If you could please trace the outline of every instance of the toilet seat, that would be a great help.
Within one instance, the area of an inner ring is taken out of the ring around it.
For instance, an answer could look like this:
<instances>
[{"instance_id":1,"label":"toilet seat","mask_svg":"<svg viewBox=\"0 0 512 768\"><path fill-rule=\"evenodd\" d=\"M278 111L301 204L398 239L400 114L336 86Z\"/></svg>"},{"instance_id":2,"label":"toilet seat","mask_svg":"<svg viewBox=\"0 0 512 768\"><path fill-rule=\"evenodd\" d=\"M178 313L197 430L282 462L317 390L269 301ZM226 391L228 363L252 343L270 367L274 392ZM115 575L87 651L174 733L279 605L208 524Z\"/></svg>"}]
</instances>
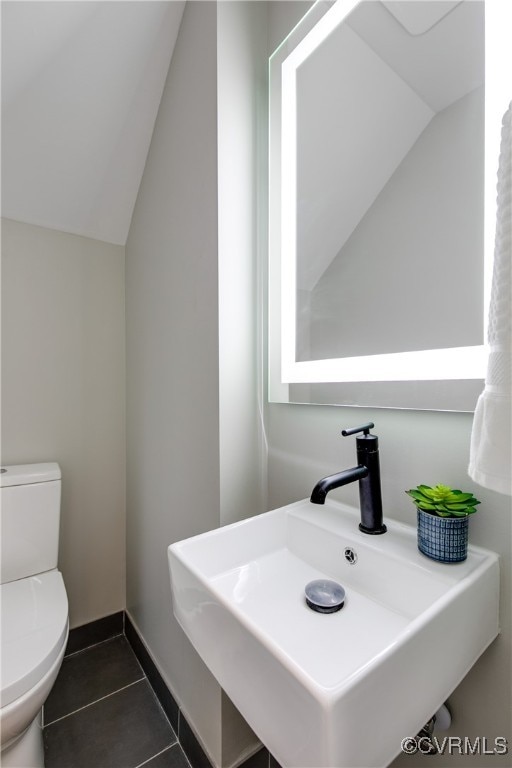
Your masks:
<instances>
[{"instance_id":1,"label":"toilet seat","mask_svg":"<svg viewBox=\"0 0 512 768\"><path fill-rule=\"evenodd\" d=\"M41 681L63 653L68 633L68 601L61 573L55 569L44 573L0 585L1 615L1 697L0 702L2 708L21 697Z\"/></svg>"}]
</instances>

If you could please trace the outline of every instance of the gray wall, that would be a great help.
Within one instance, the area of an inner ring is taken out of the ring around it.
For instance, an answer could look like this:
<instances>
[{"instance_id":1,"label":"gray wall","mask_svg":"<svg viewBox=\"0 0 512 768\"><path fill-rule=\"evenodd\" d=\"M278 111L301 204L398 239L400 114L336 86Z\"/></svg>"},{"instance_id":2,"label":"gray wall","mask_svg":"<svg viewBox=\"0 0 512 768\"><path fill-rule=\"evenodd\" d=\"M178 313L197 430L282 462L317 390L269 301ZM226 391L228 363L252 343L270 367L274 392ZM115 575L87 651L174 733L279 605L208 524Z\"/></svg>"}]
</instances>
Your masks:
<instances>
[{"instance_id":1,"label":"gray wall","mask_svg":"<svg viewBox=\"0 0 512 768\"><path fill-rule=\"evenodd\" d=\"M256 350L256 202L254 195L256 108L254 79L264 79L265 68L253 62L264 27L264 3L187 3L175 48L134 213L126 250L127 390L127 608L151 654L215 766L229 766L258 747L258 741L195 652L173 617L166 549L169 543L264 510L262 425L259 416L258 357Z\"/></svg>"},{"instance_id":2,"label":"gray wall","mask_svg":"<svg viewBox=\"0 0 512 768\"><path fill-rule=\"evenodd\" d=\"M172 615L166 546L170 543L220 525L219 482L219 423L217 222L216 99L216 5L194 1L185 8L135 208L126 248L127 402L127 609L154 659L214 759L220 758L220 689L193 650Z\"/></svg>"},{"instance_id":3,"label":"gray wall","mask_svg":"<svg viewBox=\"0 0 512 768\"><path fill-rule=\"evenodd\" d=\"M124 248L87 238L2 219L2 464L58 461L62 470L62 491L59 565L64 577L69 600L71 626L77 626L125 608L125 465Z\"/></svg>"},{"instance_id":4,"label":"gray wall","mask_svg":"<svg viewBox=\"0 0 512 768\"><path fill-rule=\"evenodd\" d=\"M263 172L261 148L262 128L265 124L267 67L262 52L266 48L267 14L266 2L229 2L218 3L217 28L217 92L218 114L219 327L221 524L229 523L264 510L266 501L266 448L263 437L262 408L263 388L262 384L261 329L255 320L258 315L258 302L261 298L258 280L258 258L266 253L266 243L258 224L258 215L267 195L258 196L258 183Z\"/></svg>"}]
</instances>

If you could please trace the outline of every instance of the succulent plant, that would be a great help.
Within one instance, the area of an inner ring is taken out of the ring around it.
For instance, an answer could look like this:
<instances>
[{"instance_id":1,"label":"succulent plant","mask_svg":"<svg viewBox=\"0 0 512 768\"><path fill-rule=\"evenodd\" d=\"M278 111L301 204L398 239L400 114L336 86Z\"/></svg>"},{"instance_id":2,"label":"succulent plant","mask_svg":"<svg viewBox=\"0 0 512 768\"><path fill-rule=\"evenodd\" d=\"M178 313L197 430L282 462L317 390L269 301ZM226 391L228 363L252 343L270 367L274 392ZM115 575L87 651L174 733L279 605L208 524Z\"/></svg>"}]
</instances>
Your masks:
<instances>
[{"instance_id":1,"label":"succulent plant","mask_svg":"<svg viewBox=\"0 0 512 768\"><path fill-rule=\"evenodd\" d=\"M441 517L463 517L476 512L476 506L481 502L475 498L472 493L464 493L459 490L453 489L448 486L439 484L432 488L426 485L420 485L415 488L405 492L412 498L415 505L422 510Z\"/></svg>"}]
</instances>

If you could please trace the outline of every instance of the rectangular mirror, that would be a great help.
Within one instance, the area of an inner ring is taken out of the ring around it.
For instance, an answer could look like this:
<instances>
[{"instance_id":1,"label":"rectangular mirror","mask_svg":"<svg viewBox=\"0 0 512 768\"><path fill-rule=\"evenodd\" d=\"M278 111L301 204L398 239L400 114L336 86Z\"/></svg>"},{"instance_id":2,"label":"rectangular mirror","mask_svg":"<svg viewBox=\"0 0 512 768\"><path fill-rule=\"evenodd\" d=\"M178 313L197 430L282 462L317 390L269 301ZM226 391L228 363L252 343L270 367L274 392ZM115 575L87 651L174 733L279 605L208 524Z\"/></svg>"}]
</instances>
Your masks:
<instances>
[{"instance_id":1,"label":"rectangular mirror","mask_svg":"<svg viewBox=\"0 0 512 768\"><path fill-rule=\"evenodd\" d=\"M428 0L339 0L317 3L270 59L269 362L269 400L274 401L462 411L473 411L485 377L484 140L485 109L484 0L433 3Z\"/></svg>"}]
</instances>

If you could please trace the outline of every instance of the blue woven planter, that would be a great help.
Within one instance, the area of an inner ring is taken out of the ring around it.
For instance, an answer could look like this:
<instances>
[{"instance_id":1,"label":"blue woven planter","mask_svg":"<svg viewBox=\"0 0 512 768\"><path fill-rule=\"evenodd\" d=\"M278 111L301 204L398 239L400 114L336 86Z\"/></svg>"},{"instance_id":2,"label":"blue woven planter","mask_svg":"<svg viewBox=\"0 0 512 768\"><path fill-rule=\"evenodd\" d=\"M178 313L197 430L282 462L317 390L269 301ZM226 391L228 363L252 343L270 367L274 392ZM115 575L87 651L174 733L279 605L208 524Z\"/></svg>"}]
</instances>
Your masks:
<instances>
[{"instance_id":1,"label":"blue woven planter","mask_svg":"<svg viewBox=\"0 0 512 768\"><path fill-rule=\"evenodd\" d=\"M468 533L469 517L447 518L439 517L417 509L418 529L418 547L421 552L432 559L442 562L461 562L467 558Z\"/></svg>"}]
</instances>

